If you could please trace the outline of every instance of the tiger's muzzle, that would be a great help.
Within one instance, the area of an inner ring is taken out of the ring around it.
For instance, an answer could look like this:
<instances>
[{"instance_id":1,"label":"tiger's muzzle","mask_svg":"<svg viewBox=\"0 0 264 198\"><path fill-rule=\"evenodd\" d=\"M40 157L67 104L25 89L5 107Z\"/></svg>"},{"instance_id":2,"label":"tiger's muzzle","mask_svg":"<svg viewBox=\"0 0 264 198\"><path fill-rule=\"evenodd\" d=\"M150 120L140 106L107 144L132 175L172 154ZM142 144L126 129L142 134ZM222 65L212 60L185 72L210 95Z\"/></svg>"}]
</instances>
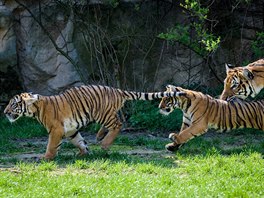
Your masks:
<instances>
[{"instance_id":1,"label":"tiger's muzzle","mask_svg":"<svg viewBox=\"0 0 264 198\"><path fill-rule=\"evenodd\" d=\"M5 108L4 113L6 117L7 117L10 122L14 122L15 121L20 117L22 116L18 113L14 113L10 108L9 105Z\"/></svg>"},{"instance_id":2,"label":"tiger's muzzle","mask_svg":"<svg viewBox=\"0 0 264 198\"><path fill-rule=\"evenodd\" d=\"M18 114L6 113L5 114L6 116L10 122L13 122L17 120L20 116Z\"/></svg>"}]
</instances>

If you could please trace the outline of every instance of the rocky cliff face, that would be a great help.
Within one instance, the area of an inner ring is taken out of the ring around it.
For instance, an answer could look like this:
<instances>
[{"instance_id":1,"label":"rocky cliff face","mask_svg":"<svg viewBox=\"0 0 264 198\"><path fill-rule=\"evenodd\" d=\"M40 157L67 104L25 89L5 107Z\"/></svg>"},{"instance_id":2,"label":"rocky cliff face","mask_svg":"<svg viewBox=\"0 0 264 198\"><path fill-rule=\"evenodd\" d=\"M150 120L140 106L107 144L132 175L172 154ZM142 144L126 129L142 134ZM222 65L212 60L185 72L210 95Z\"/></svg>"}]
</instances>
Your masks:
<instances>
[{"instance_id":1,"label":"rocky cliff face","mask_svg":"<svg viewBox=\"0 0 264 198\"><path fill-rule=\"evenodd\" d=\"M250 47L251 41L256 35L255 25L263 31L263 15L251 15L245 18L237 13L238 24L243 20L243 27L247 32L243 31L247 36L239 36L230 40L223 38L223 42L219 50L212 56L214 60L205 60L185 46L176 42L173 44L157 38L158 34L166 31L177 23L186 23L187 19L177 4L170 1L146 1L142 2L136 1L110 1L114 4L104 4L104 1L93 1L89 3L82 1L55 1L49 0L37 1L8 0L0 2L0 70L5 77L8 68L14 70L19 76L18 80L25 91L29 91L46 95L55 94L68 87L87 83L105 84L132 90L161 90L167 83L188 85L197 84L209 86L219 86L225 75L224 62L243 63L245 57L249 60L253 58L252 51L248 50L240 51ZM256 8L250 8L255 10L264 5L262 4ZM220 21L219 29L223 28ZM208 61L213 63L208 67ZM253 24L254 20L259 22Z\"/></svg>"},{"instance_id":2,"label":"rocky cliff face","mask_svg":"<svg viewBox=\"0 0 264 198\"><path fill-rule=\"evenodd\" d=\"M15 34L14 39L7 41L12 44L12 55L14 54L18 57L17 68L20 78L20 80L25 90L43 94L49 94L56 93L68 86L81 84L80 79L73 65L60 53L55 48L54 43L63 52L67 52L68 56L76 61L77 56L75 47L74 47L72 39L74 30L73 23L70 17L63 16L62 13L53 10L47 9L55 6L52 3L42 11L48 15L52 15L54 11L58 20L56 21L61 27L60 29L51 26L50 21L41 21L41 23L37 22L33 17L37 17L36 8L38 11L38 4L22 4L26 6L24 7L13 2L7 6L13 8L11 17L14 18L13 23L12 30ZM42 26L47 28L44 32Z\"/></svg>"}]
</instances>

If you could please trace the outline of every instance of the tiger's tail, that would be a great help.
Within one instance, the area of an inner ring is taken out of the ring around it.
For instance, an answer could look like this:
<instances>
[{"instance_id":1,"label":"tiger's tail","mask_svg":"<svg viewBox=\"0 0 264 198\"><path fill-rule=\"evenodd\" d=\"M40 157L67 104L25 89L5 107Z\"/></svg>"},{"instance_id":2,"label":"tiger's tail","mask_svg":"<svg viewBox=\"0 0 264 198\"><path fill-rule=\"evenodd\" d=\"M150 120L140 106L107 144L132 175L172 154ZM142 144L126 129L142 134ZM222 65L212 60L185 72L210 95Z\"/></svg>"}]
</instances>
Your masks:
<instances>
[{"instance_id":1,"label":"tiger's tail","mask_svg":"<svg viewBox=\"0 0 264 198\"><path fill-rule=\"evenodd\" d=\"M124 91L125 98L128 100L150 100L159 99L165 97L175 97L182 96L183 93L181 92L155 92L151 93L139 92L134 92Z\"/></svg>"}]
</instances>

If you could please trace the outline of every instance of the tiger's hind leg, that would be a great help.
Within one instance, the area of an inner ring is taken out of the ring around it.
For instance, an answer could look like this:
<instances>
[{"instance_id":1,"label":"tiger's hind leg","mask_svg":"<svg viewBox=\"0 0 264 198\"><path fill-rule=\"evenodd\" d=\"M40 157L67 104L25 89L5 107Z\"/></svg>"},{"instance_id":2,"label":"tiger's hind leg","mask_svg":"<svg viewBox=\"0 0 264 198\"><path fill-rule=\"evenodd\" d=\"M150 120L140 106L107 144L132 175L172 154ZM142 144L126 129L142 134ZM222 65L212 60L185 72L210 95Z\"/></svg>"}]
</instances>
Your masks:
<instances>
[{"instance_id":1,"label":"tiger's hind leg","mask_svg":"<svg viewBox=\"0 0 264 198\"><path fill-rule=\"evenodd\" d=\"M107 135L108 131L103 125L99 130L96 136L96 141L99 142L103 139L105 139L103 138Z\"/></svg>"},{"instance_id":2,"label":"tiger's hind leg","mask_svg":"<svg viewBox=\"0 0 264 198\"><path fill-rule=\"evenodd\" d=\"M110 119L109 118L110 122L110 124L109 122L107 126L106 124L106 127L109 131L102 141L101 145L102 149L106 150L107 149L109 148L118 134L119 134L120 130L121 130L122 124L117 117L116 115L114 118Z\"/></svg>"},{"instance_id":3,"label":"tiger's hind leg","mask_svg":"<svg viewBox=\"0 0 264 198\"><path fill-rule=\"evenodd\" d=\"M78 131L76 132L71 136L69 138L70 142L74 145L80 149L78 150L80 150L78 155L81 156L87 154L89 152L87 143Z\"/></svg>"},{"instance_id":4,"label":"tiger's hind leg","mask_svg":"<svg viewBox=\"0 0 264 198\"><path fill-rule=\"evenodd\" d=\"M169 151L173 152L178 150L183 144L178 144L174 142L172 143L166 144L165 148Z\"/></svg>"}]
</instances>

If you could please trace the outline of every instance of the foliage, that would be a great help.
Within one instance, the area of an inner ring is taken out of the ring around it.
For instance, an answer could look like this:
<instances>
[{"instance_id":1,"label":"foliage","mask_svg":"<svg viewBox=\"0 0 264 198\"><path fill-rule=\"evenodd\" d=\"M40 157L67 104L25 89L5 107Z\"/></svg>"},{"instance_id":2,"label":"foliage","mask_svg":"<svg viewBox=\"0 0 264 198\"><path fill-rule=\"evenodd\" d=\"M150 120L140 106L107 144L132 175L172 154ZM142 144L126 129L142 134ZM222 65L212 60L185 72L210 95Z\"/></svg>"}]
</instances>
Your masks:
<instances>
[{"instance_id":1,"label":"foliage","mask_svg":"<svg viewBox=\"0 0 264 198\"><path fill-rule=\"evenodd\" d=\"M170 131L175 130L179 130L181 126L182 118L182 112L179 110L175 110L174 112L167 116L165 116L159 113L158 105L158 101L148 102L150 101L136 101L132 104L131 111L131 116L128 120L132 127L149 129L150 130L165 130Z\"/></svg>"},{"instance_id":2,"label":"foliage","mask_svg":"<svg viewBox=\"0 0 264 198\"><path fill-rule=\"evenodd\" d=\"M208 15L209 9L207 8L203 8L200 3L196 0L185 0L185 3L180 5L189 13L190 17L190 25L182 24L177 24L172 28L167 31L167 33L162 33L157 37L171 41L175 41L179 42L184 45L187 46L198 54L204 57L213 52L219 47L220 41L220 37L218 37L209 32L209 31L206 27L206 22L209 22L208 18L207 13ZM196 35L193 35L193 31L195 31Z\"/></svg>"},{"instance_id":3,"label":"foliage","mask_svg":"<svg viewBox=\"0 0 264 198\"><path fill-rule=\"evenodd\" d=\"M203 20L207 19L207 14L209 10L208 8L202 8L200 4L200 1L194 0L185 0L185 4L181 3L180 4L182 7L189 11L190 11L192 16L195 16L199 18L199 20Z\"/></svg>"},{"instance_id":4,"label":"foliage","mask_svg":"<svg viewBox=\"0 0 264 198\"><path fill-rule=\"evenodd\" d=\"M107 3L113 7L114 8L116 8L119 4L119 0L107 0L107 2L105 3Z\"/></svg>"},{"instance_id":5,"label":"foliage","mask_svg":"<svg viewBox=\"0 0 264 198\"><path fill-rule=\"evenodd\" d=\"M256 101L259 100L263 100L264 98L264 90L263 88L255 98L251 98L251 99Z\"/></svg>"},{"instance_id":6,"label":"foliage","mask_svg":"<svg viewBox=\"0 0 264 198\"><path fill-rule=\"evenodd\" d=\"M3 117L0 117L0 128L1 134L0 132L1 137L5 137L7 136L11 138L25 138L40 137L44 135L47 135L47 133L46 129L39 124L36 120L31 118L23 117L19 119L15 122L14 123L10 123L7 118ZM0 139L4 139L2 138L0 138Z\"/></svg>"},{"instance_id":7,"label":"foliage","mask_svg":"<svg viewBox=\"0 0 264 198\"><path fill-rule=\"evenodd\" d=\"M1 116L0 117L0 154L6 154L7 151L13 151L17 152L19 151L23 151L23 149L17 147L17 145L13 142L16 142L16 140L29 138L47 136L47 132L45 128L40 125L37 121L29 118L21 118L17 121L15 123L11 123L5 118ZM27 146L32 147L33 145L29 142Z\"/></svg>"},{"instance_id":8,"label":"foliage","mask_svg":"<svg viewBox=\"0 0 264 198\"><path fill-rule=\"evenodd\" d=\"M193 83L188 87L186 88L188 89L202 92L203 94L207 94L213 97L218 98L221 94L223 90L223 86L214 87L210 87L209 85L209 87L205 85L203 85L200 83Z\"/></svg>"},{"instance_id":9,"label":"foliage","mask_svg":"<svg viewBox=\"0 0 264 198\"><path fill-rule=\"evenodd\" d=\"M256 34L256 38L252 43L252 48L254 55L255 59L263 58L264 56L264 32L257 32Z\"/></svg>"}]
</instances>

